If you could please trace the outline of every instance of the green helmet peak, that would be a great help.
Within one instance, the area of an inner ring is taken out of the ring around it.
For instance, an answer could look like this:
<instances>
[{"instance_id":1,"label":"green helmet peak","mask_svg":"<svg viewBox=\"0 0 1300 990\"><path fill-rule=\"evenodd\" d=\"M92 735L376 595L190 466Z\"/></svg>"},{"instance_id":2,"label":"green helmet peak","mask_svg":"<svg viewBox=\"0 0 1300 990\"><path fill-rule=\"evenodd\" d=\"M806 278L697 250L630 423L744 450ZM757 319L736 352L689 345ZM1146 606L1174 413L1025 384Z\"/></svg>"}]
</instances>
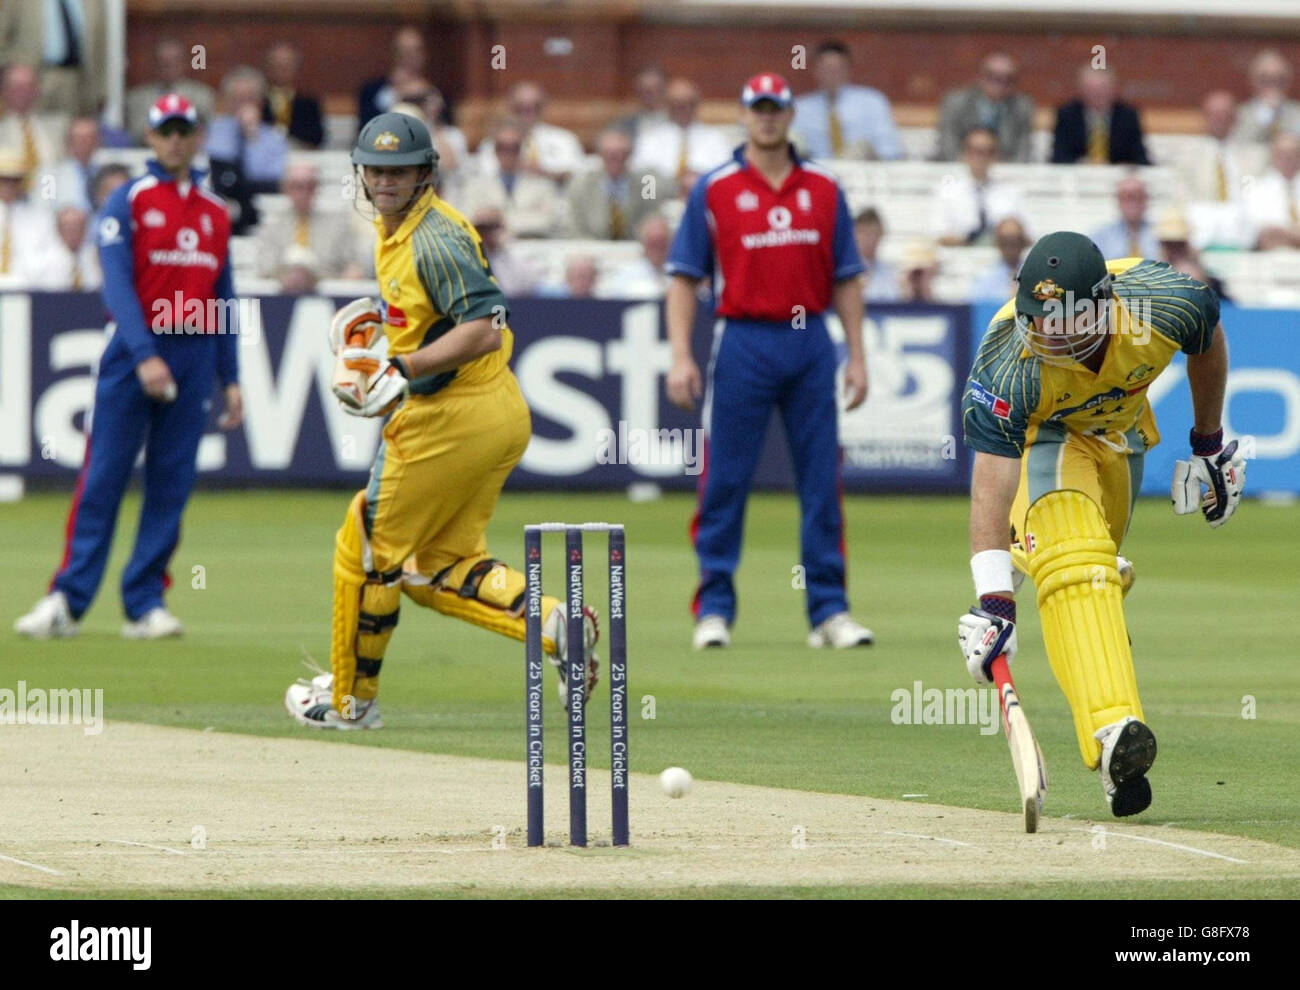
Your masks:
<instances>
[{"instance_id":1,"label":"green helmet peak","mask_svg":"<svg viewBox=\"0 0 1300 990\"><path fill-rule=\"evenodd\" d=\"M1041 237L1028 252L1017 276L1016 311L1029 316L1046 316L1053 300L1060 300L1060 305L1071 307L1077 299L1093 302L1110 296L1110 280L1104 256L1094 242L1085 235L1070 231L1059 231Z\"/></svg>"}]
</instances>

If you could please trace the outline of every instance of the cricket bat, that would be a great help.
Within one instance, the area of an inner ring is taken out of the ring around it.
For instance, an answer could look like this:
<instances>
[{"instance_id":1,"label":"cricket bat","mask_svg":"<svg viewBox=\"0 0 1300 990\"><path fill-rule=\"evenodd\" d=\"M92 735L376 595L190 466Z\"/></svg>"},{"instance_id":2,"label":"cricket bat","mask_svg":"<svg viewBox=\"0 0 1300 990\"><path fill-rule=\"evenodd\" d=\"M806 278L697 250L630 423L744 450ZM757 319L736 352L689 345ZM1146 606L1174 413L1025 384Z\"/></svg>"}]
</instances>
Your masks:
<instances>
[{"instance_id":1,"label":"cricket bat","mask_svg":"<svg viewBox=\"0 0 1300 990\"><path fill-rule=\"evenodd\" d=\"M1003 726L1010 749L1021 796L1026 833L1035 833L1037 829L1044 795L1047 788L1047 776L1042 754L1021 706L1005 655L1000 655L991 663L991 672L999 693Z\"/></svg>"}]
</instances>

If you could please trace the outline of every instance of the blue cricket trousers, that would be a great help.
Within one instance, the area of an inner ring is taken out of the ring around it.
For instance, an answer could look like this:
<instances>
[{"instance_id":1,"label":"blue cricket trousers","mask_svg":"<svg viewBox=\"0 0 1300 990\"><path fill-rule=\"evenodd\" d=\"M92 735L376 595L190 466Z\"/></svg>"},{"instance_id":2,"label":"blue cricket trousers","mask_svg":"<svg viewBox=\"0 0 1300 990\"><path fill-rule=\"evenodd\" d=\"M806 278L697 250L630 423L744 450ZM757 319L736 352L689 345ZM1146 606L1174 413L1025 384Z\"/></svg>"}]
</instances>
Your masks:
<instances>
[{"instance_id":1,"label":"blue cricket trousers","mask_svg":"<svg viewBox=\"0 0 1300 990\"><path fill-rule=\"evenodd\" d=\"M64 560L51 583L51 589L64 592L73 616L80 619L96 595L108 559L120 503L143 444L145 448L142 509L133 551L121 578L125 616L134 621L163 603L167 564L179 540L181 516L197 475L197 452L216 375L217 336L211 335L161 335L156 338L160 357L167 363L177 384L178 398L169 404L147 398L135 373L136 363L119 337L112 337L106 347L98 371L87 452L69 514Z\"/></svg>"},{"instance_id":2,"label":"blue cricket trousers","mask_svg":"<svg viewBox=\"0 0 1300 990\"><path fill-rule=\"evenodd\" d=\"M793 329L789 324L729 319L720 321L715 336L703 416L707 440L705 470L700 479L698 508L692 529L701 578L692 606L696 618L716 614L732 624L738 611L733 576L739 562L746 501L773 408L779 408L793 462L801 512L801 552L808 618L813 627L847 608L835 377L838 355L820 316L810 316L805 329Z\"/></svg>"}]
</instances>

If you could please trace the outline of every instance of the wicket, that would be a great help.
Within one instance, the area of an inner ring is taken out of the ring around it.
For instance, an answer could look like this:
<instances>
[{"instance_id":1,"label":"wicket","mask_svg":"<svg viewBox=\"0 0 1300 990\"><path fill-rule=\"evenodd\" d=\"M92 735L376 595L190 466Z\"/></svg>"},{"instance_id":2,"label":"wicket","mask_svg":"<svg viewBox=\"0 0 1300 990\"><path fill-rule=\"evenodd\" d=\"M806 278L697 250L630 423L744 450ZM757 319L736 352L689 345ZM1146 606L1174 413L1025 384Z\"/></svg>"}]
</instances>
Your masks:
<instances>
[{"instance_id":1,"label":"wicket","mask_svg":"<svg viewBox=\"0 0 1300 990\"><path fill-rule=\"evenodd\" d=\"M583 532L607 533L609 602L608 625L611 759L612 845L629 845L628 802L628 701L626 675L625 534L622 524L594 523L543 523L524 526L526 581L526 739L528 846L544 845L543 784L543 677L545 662L542 645L542 533L563 531L565 535L567 648L568 730L570 845L587 846L586 761L584 630Z\"/></svg>"}]
</instances>

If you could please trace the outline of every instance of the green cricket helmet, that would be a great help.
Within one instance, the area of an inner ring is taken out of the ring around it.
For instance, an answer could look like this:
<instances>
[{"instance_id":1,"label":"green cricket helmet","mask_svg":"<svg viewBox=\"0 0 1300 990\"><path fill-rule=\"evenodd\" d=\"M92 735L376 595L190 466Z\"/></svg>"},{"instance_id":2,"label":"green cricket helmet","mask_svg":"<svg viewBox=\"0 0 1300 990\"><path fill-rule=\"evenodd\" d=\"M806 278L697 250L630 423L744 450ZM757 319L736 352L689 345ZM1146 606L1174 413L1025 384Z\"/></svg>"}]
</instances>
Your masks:
<instances>
[{"instance_id":1,"label":"green cricket helmet","mask_svg":"<svg viewBox=\"0 0 1300 990\"><path fill-rule=\"evenodd\" d=\"M405 113L387 112L374 117L362 127L351 152L351 162L357 166L403 166L420 165L436 168L439 158L426 125L418 119Z\"/></svg>"},{"instance_id":2,"label":"green cricket helmet","mask_svg":"<svg viewBox=\"0 0 1300 990\"><path fill-rule=\"evenodd\" d=\"M1047 363L1066 364L1084 360L1104 342L1112 290L1112 279L1101 251L1091 239L1077 232L1059 231L1040 238L1027 254L1017 275L1018 286L1015 301L1017 330L1025 345ZM1037 327L1032 317L1044 317L1044 327ZM1077 318L1091 314L1091 320Z\"/></svg>"}]
</instances>

